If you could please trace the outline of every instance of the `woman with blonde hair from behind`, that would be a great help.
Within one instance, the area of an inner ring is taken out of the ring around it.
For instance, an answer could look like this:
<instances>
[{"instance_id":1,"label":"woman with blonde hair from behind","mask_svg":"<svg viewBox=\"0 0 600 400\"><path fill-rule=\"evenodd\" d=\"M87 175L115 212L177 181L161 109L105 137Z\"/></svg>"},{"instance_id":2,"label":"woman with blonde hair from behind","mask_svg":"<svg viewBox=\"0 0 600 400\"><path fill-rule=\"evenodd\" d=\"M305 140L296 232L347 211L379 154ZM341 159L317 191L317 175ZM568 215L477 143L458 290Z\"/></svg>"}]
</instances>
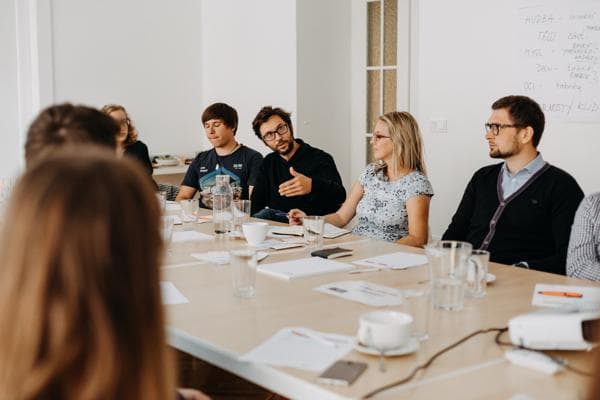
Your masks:
<instances>
[{"instance_id":1,"label":"woman with blonde hair from behind","mask_svg":"<svg viewBox=\"0 0 600 400\"><path fill-rule=\"evenodd\" d=\"M421 135L416 120L409 112L391 112L379 117L374 129L371 141L373 156L379 163L369 164L354 185L347 199L338 211L325 217L325 221L339 227L345 225L357 215L357 222L353 229L353 233L379 240L392 241L413 246L423 246L428 240L428 219L430 199L433 195L432 187L426 176ZM295 209L289 212L290 223L299 224L305 214L300 210Z\"/></svg>"},{"instance_id":2,"label":"woman with blonde hair from behind","mask_svg":"<svg viewBox=\"0 0 600 400\"><path fill-rule=\"evenodd\" d=\"M159 207L150 182L131 161L116 159L113 152L88 146L59 150L31 165L17 184L6 212L0 244L3 263L0 273L0 390L3 398L14 400L54 399L79 400L119 399L152 400L175 399L175 369L166 343L163 312L159 287L159 264L162 254ZM198 391L185 392L185 399L206 399Z\"/></svg>"}]
</instances>

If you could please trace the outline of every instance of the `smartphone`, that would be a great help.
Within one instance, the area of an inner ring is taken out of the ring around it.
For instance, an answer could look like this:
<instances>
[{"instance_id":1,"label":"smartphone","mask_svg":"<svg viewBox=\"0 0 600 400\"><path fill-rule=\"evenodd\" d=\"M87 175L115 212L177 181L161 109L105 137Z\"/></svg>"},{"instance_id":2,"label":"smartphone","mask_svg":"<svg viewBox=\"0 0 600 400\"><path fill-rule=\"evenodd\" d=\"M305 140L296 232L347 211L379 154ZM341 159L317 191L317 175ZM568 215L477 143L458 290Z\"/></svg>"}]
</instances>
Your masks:
<instances>
[{"instance_id":1,"label":"smartphone","mask_svg":"<svg viewBox=\"0 0 600 400\"><path fill-rule=\"evenodd\" d=\"M351 385L364 371L367 367L367 364L363 362L359 362L343 360L340 360L336 362L318 377L318 382L328 384L346 386Z\"/></svg>"}]
</instances>

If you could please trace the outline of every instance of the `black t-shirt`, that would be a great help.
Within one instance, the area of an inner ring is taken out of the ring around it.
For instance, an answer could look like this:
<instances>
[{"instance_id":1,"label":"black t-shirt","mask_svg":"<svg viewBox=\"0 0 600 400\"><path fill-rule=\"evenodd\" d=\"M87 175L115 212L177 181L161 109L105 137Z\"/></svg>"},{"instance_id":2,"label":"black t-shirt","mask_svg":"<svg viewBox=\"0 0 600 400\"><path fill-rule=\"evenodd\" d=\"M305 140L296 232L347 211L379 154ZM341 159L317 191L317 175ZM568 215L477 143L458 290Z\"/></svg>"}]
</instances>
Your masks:
<instances>
[{"instance_id":1,"label":"black t-shirt","mask_svg":"<svg viewBox=\"0 0 600 400\"><path fill-rule=\"evenodd\" d=\"M255 186L256 180L262 160L262 155L258 152L246 146L242 145L236 151L226 156L219 156L216 152L214 148L210 150L199 153L190 165L183 180L182 185L191 187L205 193L209 193L216 180L216 175L220 175L225 174L230 176L230 184L233 188L237 187L241 187L241 199L248 199L248 186Z\"/></svg>"}]
</instances>

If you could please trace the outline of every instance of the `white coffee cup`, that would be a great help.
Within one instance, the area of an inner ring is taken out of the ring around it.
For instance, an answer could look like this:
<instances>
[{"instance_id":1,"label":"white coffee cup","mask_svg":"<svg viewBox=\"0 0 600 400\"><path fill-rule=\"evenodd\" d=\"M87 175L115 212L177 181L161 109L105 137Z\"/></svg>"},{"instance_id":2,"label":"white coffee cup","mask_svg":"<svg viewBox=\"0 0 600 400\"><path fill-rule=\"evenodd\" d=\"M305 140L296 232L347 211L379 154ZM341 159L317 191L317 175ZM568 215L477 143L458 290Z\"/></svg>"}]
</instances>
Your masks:
<instances>
[{"instance_id":1,"label":"white coffee cup","mask_svg":"<svg viewBox=\"0 0 600 400\"><path fill-rule=\"evenodd\" d=\"M242 230L245 238L249 245L256 246L260 244L265 240L268 230L268 223L264 222L248 222L242 224Z\"/></svg>"},{"instance_id":2,"label":"white coffee cup","mask_svg":"<svg viewBox=\"0 0 600 400\"><path fill-rule=\"evenodd\" d=\"M359 319L358 338L359 342L365 346L375 349L382 352L389 350L395 349L407 344L411 336L411 331L413 319L411 315L401 312L381 310L364 313Z\"/></svg>"}]
</instances>

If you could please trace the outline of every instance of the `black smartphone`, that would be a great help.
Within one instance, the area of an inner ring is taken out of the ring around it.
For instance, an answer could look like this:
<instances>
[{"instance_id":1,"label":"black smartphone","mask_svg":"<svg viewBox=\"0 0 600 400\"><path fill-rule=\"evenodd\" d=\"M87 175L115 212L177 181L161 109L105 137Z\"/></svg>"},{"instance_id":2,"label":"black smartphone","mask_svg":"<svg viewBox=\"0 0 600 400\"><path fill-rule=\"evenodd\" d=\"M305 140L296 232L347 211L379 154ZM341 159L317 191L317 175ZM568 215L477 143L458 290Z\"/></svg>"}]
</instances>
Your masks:
<instances>
[{"instance_id":1,"label":"black smartphone","mask_svg":"<svg viewBox=\"0 0 600 400\"><path fill-rule=\"evenodd\" d=\"M352 384L364 371L367 367L367 364L363 362L350 361L344 360L340 360L336 362L318 377L318 382L327 384L347 386Z\"/></svg>"}]
</instances>

